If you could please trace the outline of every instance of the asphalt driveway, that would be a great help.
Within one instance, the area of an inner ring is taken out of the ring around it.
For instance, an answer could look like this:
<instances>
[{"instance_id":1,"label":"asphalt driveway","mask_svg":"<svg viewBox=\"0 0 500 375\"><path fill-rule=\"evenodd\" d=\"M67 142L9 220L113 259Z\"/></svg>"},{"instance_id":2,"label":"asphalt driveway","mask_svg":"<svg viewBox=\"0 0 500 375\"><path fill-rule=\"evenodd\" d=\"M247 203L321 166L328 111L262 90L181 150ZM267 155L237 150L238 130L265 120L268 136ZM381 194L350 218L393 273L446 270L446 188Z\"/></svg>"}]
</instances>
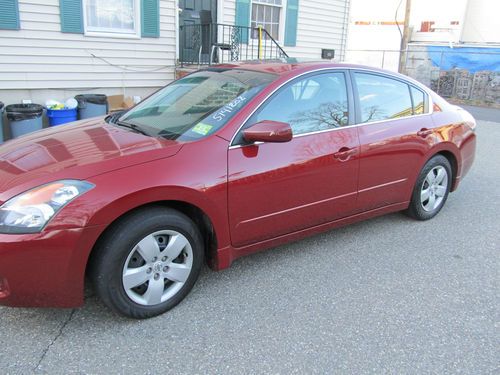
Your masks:
<instances>
[{"instance_id":1,"label":"asphalt driveway","mask_svg":"<svg viewBox=\"0 0 500 375\"><path fill-rule=\"evenodd\" d=\"M452 194L442 212L432 221L416 222L400 214L393 214L337 230L239 260L230 269L217 273L205 269L194 290L183 303L167 314L147 321L131 321L113 315L89 292L84 308L73 310L15 309L0 307L0 374L135 373L166 374L285 373L429 373L500 374L500 123L478 121L478 153L475 165L457 192Z\"/></svg>"}]
</instances>

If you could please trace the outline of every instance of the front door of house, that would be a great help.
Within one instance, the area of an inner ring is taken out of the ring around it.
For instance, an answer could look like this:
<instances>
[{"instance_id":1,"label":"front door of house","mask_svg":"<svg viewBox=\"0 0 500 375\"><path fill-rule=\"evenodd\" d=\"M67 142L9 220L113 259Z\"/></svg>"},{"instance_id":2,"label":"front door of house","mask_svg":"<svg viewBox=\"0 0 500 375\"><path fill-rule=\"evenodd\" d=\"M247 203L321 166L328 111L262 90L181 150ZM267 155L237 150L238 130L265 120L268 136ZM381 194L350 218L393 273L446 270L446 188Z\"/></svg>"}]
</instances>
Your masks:
<instances>
[{"instance_id":1,"label":"front door of house","mask_svg":"<svg viewBox=\"0 0 500 375\"><path fill-rule=\"evenodd\" d=\"M179 24L180 28L179 39L180 56L181 62L190 63L198 63L201 51L201 61L208 60L208 56L210 52L210 44L214 43L209 36L216 34L209 24L217 23L217 0L179 0Z\"/></svg>"}]
</instances>

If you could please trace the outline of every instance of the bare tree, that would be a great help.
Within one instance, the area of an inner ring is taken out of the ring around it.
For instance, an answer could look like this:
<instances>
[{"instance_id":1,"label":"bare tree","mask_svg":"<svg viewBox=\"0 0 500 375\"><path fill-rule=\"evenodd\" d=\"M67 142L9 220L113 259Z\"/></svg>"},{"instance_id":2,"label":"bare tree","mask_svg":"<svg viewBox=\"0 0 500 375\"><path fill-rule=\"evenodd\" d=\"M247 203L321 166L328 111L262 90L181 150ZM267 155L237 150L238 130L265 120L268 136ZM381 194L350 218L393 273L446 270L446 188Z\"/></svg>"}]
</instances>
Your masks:
<instances>
[{"instance_id":1,"label":"bare tree","mask_svg":"<svg viewBox=\"0 0 500 375\"><path fill-rule=\"evenodd\" d=\"M329 102L320 104L317 108L304 111L296 112L294 116L290 121L291 125L295 125L299 129L303 127L307 129L312 128L316 130L324 130L330 128L334 128L346 125L348 118L348 108L346 100L342 102L338 101L336 102Z\"/></svg>"}]
</instances>

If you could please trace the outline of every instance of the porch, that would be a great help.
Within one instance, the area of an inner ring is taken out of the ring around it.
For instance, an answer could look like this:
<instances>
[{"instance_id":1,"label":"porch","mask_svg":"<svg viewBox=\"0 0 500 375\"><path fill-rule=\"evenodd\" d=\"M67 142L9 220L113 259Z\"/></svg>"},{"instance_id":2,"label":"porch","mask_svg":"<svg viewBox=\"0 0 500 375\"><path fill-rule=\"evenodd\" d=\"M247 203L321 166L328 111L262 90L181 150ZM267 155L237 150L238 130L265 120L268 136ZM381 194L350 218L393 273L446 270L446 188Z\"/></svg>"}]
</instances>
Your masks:
<instances>
[{"instance_id":1,"label":"porch","mask_svg":"<svg viewBox=\"0 0 500 375\"><path fill-rule=\"evenodd\" d=\"M216 63L221 63L255 59L264 60L287 58L288 56L284 50L265 28L261 27L251 27L214 23L203 23L201 24L193 24L181 25L179 28L179 63L181 67L192 65L210 65Z\"/></svg>"}]
</instances>

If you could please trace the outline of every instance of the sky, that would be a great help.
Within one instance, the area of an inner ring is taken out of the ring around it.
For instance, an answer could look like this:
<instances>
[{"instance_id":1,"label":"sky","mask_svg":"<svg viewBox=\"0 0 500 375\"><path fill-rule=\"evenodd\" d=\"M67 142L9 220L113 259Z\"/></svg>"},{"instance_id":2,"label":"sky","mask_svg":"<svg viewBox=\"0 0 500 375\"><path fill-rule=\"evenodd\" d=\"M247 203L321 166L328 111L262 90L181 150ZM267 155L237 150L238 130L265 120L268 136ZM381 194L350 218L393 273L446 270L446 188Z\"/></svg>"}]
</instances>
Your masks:
<instances>
[{"instance_id":1,"label":"sky","mask_svg":"<svg viewBox=\"0 0 500 375\"><path fill-rule=\"evenodd\" d=\"M464 14L467 0L412 0L411 18L410 22L412 26L419 28L422 21L432 20L436 22L447 24L451 21L462 21ZM398 18L398 22L404 22L405 0L352 0L351 5L351 22L362 21L394 21L396 12L399 4Z\"/></svg>"}]
</instances>

